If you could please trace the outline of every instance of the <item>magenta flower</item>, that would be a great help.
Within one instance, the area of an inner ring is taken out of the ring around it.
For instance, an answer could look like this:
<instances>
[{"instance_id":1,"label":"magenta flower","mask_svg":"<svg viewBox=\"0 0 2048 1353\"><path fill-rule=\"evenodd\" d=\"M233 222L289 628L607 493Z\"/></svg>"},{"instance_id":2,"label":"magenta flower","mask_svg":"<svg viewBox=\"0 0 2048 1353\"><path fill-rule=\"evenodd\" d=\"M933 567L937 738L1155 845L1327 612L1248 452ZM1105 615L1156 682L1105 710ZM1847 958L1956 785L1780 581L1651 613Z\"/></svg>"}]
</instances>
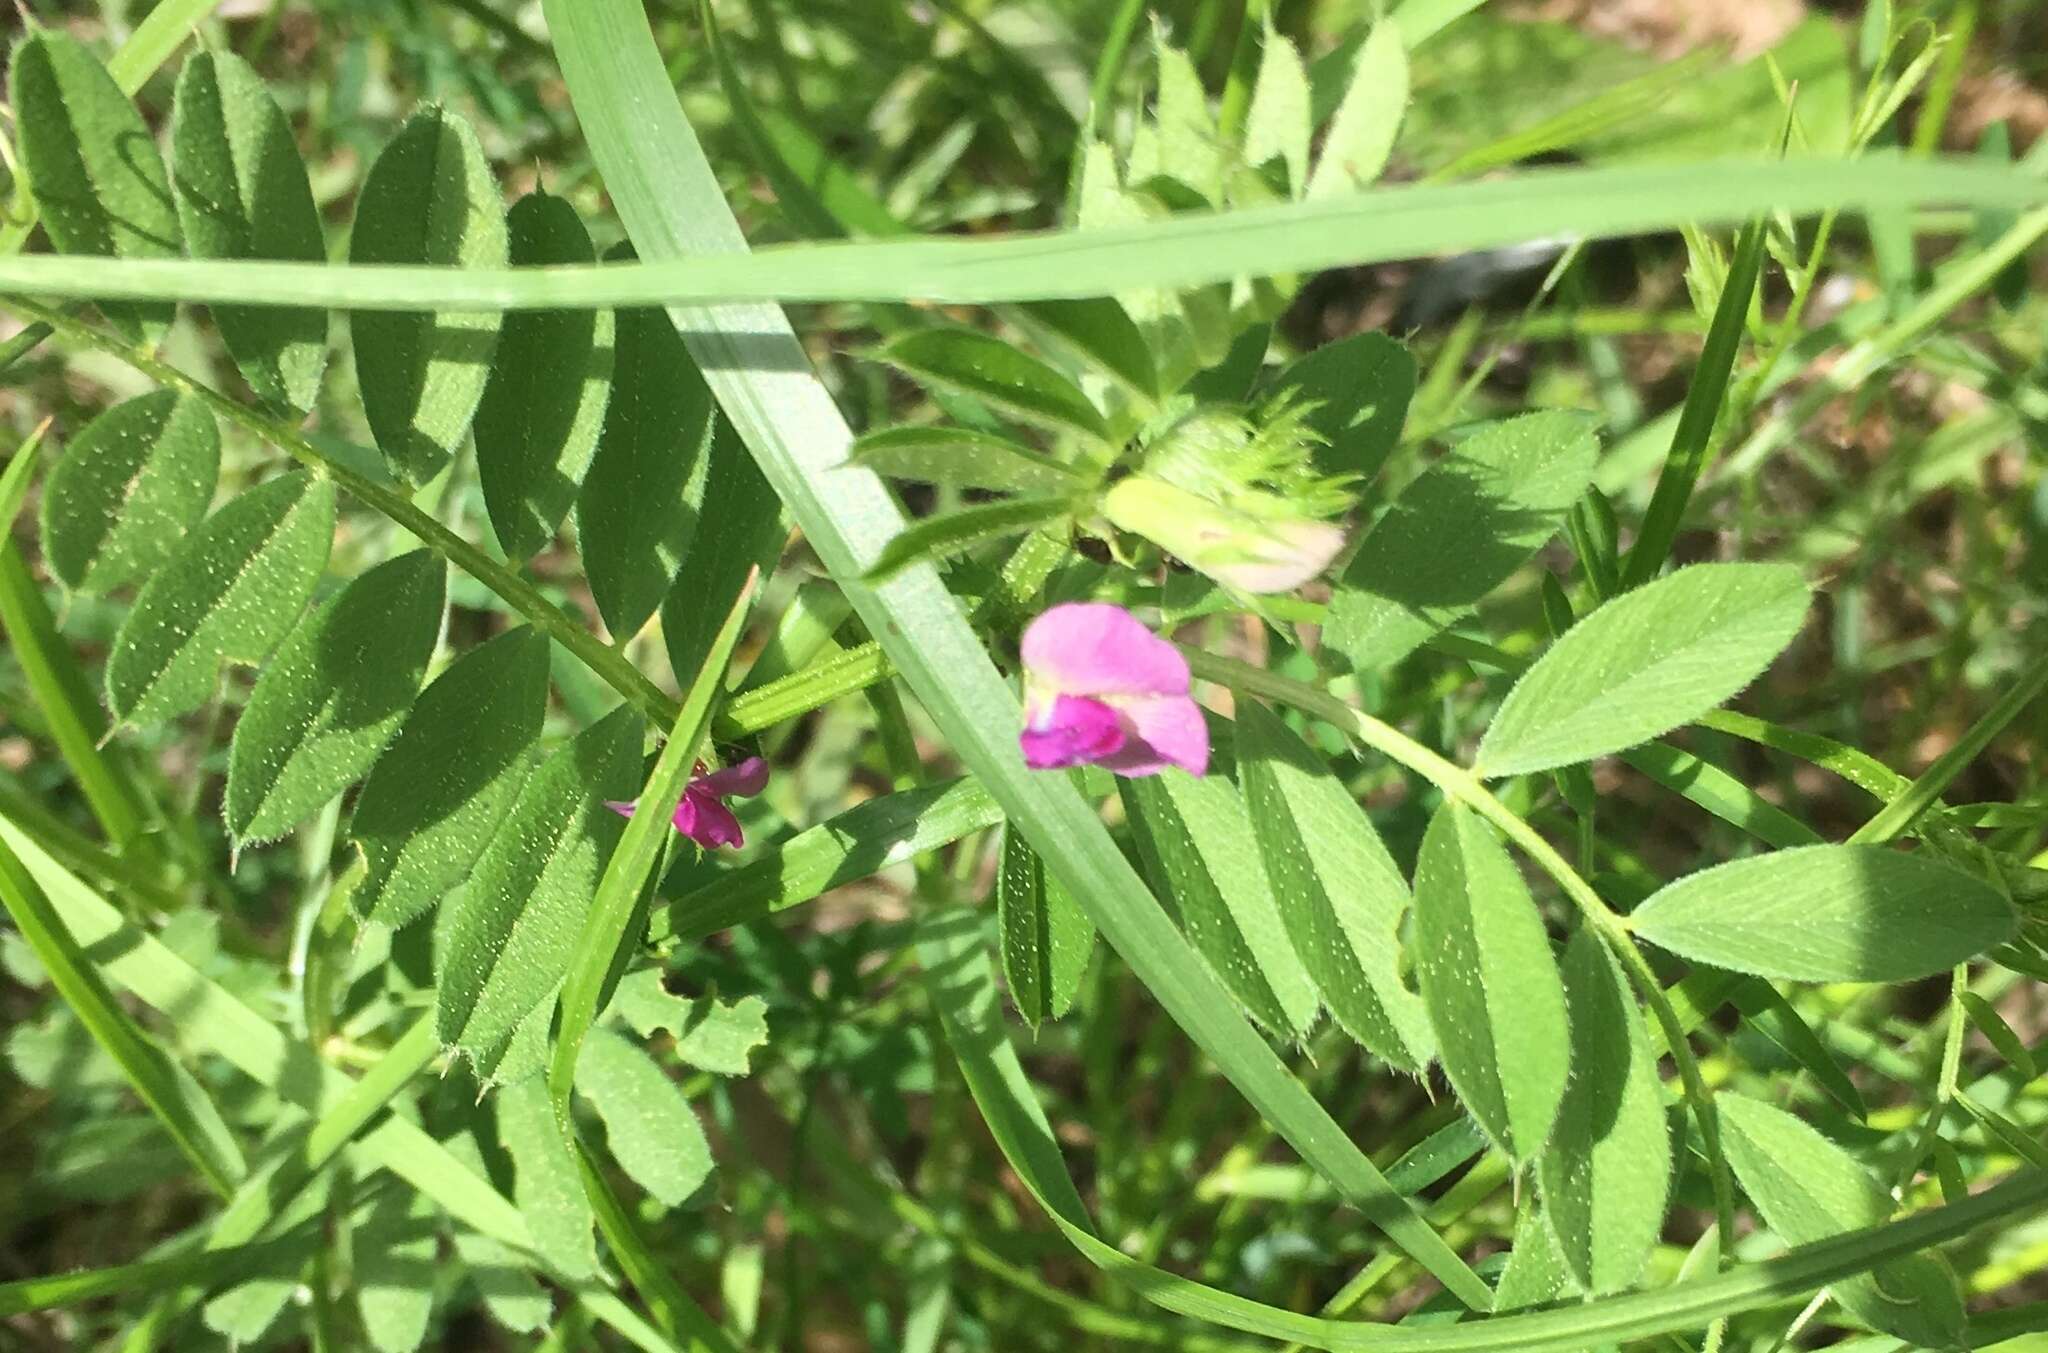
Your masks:
<instances>
[{"instance_id":1,"label":"magenta flower","mask_svg":"<svg viewBox=\"0 0 2048 1353\"><path fill-rule=\"evenodd\" d=\"M751 757L731 767L707 774L702 761L696 764L692 778L672 817L673 828L704 848L743 845L743 836L739 821L723 801L729 797L751 798L762 792L768 777L768 766L763 757ZM608 807L630 818L637 805L628 801L607 801Z\"/></svg>"},{"instance_id":2,"label":"magenta flower","mask_svg":"<svg viewBox=\"0 0 2048 1353\"><path fill-rule=\"evenodd\" d=\"M1199 777L1207 768L1210 738L1200 709L1190 696L1190 672L1185 658L1169 643L1151 633L1126 610L1111 604L1082 603L1058 605L1036 617L1023 634L1025 725L1019 741L1027 765L1035 769L1054 769L1093 763L1127 777L1149 776L1176 765Z\"/></svg>"}]
</instances>

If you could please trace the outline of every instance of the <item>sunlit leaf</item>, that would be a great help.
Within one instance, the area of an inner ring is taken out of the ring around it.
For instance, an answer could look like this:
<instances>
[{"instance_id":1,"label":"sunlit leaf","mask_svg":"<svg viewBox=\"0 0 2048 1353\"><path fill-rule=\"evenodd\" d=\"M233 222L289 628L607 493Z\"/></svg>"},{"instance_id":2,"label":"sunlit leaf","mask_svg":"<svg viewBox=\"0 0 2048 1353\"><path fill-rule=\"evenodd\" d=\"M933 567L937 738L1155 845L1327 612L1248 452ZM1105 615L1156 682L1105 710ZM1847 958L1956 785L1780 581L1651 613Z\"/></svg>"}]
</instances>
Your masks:
<instances>
[{"instance_id":1,"label":"sunlit leaf","mask_svg":"<svg viewBox=\"0 0 2048 1353\"><path fill-rule=\"evenodd\" d=\"M357 1307L371 1345L381 1353L412 1353L424 1340L433 1305L439 1232L435 1207L427 1198L406 1188L391 1188L381 1195L353 1233L353 1278Z\"/></svg>"},{"instance_id":2,"label":"sunlit leaf","mask_svg":"<svg viewBox=\"0 0 2048 1353\"><path fill-rule=\"evenodd\" d=\"M708 996L691 999L672 994L664 987L662 971L651 968L628 974L619 983L607 1012L622 1018L644 1039L664 1030L673 1036L672 1053L682 1062L717 1074L733 1076L748 1074L752 1053L768 1041L765 1001L754 995L729 1004Z\"/></svg>"},{"instance_id":3,"label":"sunlit leaf","mask_svg":"<svg viewBox=\"0 0 2048 1353\"><path fill-rule=\"evenodd\" d=\"M885 345L877 356L914 377L937 388L969 394L1016 417L1052 430L1079 432L1098 439L1108 436L1104 417L1077 385L1042 361L993 336L966 329L929 328L902 335Z\"/></svg>"},{"instance_id":4,"label":"sunlit leaf","mask_svg":"<svg viewBox=\"0 0 2048 1353\"><path fill-rule=\"evenodd\" d=\"M1416 363L1405 347L1380 333L1361 333L1321 347L1285 367L1273 384L1272 394L1312 406L1307 425L1326 440L1316 453L1316 466L1326 474L1354 474L1369 482L1380 470L1399 439L1416 383Z\"/></svg>"},{"instance_id":5,"label":"sunlit leaf","mask_svg":"<svg viewBox=\"0 0 2048 1353\"><path fill-rule=\"evenodd\" d=\"M1405 111L1409 89L1409 66L1399 27L1384 18L1376 23L1358 52L1347 89L1324 136L1322 147L1307 183L1307 196L1310 200L1363 190L1379 179L1391 153Z\"/></svg>"},{"instance_id":6,"label":"sunlit leaf","mask_svg":"<svg viewBox=\"0 0 2048 1353\"><path fill-rule=\"evenodd\" d=\"M1047 877L1036 853L1014 833L1004 833L996 884L996 902L1003 969L1013 1004L1030 1025L1065 1016L1075 1000L1095 943L1095 927L1062 886Z\"/></svg>"},{"instance_id":7,"label":"sunlit leaf","mask_svg":"<svg viewBox=\"0 0 2048 1353\"><path fill-rule=\"evenodd\" d=\"M685 1202L707 1178L713 1165L709 1145L695 1113L679 1088L641 1047L609 1028L591 1029L577 1059L576 1092L588 1098L604 1121L609 1151L629 1176L657 1200L671 1207Z\"/></svg>"},{"instance_id":8,"label":"sunlit leaf","mask_svg":"<svg viewBox=\"0 0 2048 1353\"><path fill-rule=\"evenodd\" d=\"M849 458L887 477L969 488L1015 492L1076 492L1086 483L1070 470L1029 447L993 433L957 427L898 426L870 433L855 441Z\"/></svg>"},{"instance_id":9,"label":"sunlit leaf","mask_svg":"<svg viewBox=\"0 0 2048 1353\"><path fill-rule=\"evenodd\" d=\"M198 398L162 389L118 404L95 417L72 439L45 482L41 510L44 555L54 576L72 590L100 593L146 578L172 554L203 517L215 490L221 441L214 415Z\"/></svg>"},{"instance_id":10,"label":"sunlit leaf","mask_svg":"<svg viewBox=\"0 0 2048 1353\"><path fill-rule=\"evenodd\" d=\"M530 1234L536 1254L557 1270L570 1278L584 1278L596 1273L597 1259L592 1208L579 1180L575 1158L555 1121L544 1078L534 1075L499 1086L491 1096L497 1119L498 1139L513 1166L512 1196Z\"/></svg>"},{"instance_id":11,"label":"sunlit leaf","mask_svg":"<svg viewBox=\"0 0 2048 1353\"><path fill-rule=\"evenodd\" d=\"M1244 159L1254 170L1277 158L1285 167L1287 189L1293 196L1301 196L1307 188L1311 132L1308 77L1299 52L1290 39L1269 26L1264 35L1262 56L1245 123Z\"/></svg>"}]
</instances>

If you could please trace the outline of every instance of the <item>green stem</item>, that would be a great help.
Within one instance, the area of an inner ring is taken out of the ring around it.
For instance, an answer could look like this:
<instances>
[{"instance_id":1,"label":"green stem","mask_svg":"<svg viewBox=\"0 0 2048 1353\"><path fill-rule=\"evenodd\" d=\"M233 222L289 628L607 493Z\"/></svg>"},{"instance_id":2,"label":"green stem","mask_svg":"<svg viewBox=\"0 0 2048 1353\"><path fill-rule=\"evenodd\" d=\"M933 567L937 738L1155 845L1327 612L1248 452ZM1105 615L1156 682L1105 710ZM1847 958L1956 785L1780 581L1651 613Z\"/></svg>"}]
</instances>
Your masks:
<instances>
[{"instance_id":1,"label":"green stem","mask_svg":"<svg viewBox=\"0 0 2048 1353\"><path fill-rule=\"evenodd\" d=\"M1425 747L1384 722L1355 709L1324 691L1235 660L1181 645L1194 676L1291 706L1320 719L1428 779L1449 797L1472 808L1510 838L1561 887L1628 970L1664 1034L1697 1121L1712 1171L1717 1219L1724 1237L1733 1236L1733 1185L1722 1150L1712 1094L1687 1041L1685 1029L1649 962L1634 942L1626 918L1613 911L1573 867L1533 827L1499 801L1475 774Z\"/></svg>"},{"instance_id":2,"label":"green stem","mask_svg":"<svg viewBox=\"0 0 2048 1353\"><path fill-rule=\"evenodd\" d=\"M191 376L137 348L45 306L21 298L5 298L6 307L41 320L69 340L111 354L163 386L184 391L204 400L216 413L283 450L295 460L327 476L356 499L382 513L499 596L505 603L578 657L596 675L653 720L665 726L673 722L679 706L617 649L582 627L510 567L495 560L395 490L374 481L325 455L288 425L254 411Z\"/></svg>"}]
</instances>

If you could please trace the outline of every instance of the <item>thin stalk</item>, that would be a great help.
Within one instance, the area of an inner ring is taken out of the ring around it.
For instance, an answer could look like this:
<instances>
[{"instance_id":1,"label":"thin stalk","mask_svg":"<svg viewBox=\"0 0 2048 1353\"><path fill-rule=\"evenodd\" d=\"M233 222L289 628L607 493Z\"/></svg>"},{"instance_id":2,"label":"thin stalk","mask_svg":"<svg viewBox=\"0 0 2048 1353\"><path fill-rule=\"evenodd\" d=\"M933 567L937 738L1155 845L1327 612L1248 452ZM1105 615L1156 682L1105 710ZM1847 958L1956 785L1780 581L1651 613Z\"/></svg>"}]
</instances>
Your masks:
<instances>
[{"instance_id":1,"label":"thin stalk","mask_svg":"<svg viewBox=\"0 0 2048 1353\"><path fill-rule=\"evenodd\" d=\"M592 672L651 719L665 726L673 722L679 706L611 644L605 643L549 601L536 586L459 535L396 490L376 482L325 455L291 427L247 407L188 374L119 339L35 302L7 297L7 307L38 318L69 340L112 355L163 386L187 392L205 401L215 412L331 480L359 501L380 512L499 596L505 603L578 657Z\"/></svg>"}]
</instances>

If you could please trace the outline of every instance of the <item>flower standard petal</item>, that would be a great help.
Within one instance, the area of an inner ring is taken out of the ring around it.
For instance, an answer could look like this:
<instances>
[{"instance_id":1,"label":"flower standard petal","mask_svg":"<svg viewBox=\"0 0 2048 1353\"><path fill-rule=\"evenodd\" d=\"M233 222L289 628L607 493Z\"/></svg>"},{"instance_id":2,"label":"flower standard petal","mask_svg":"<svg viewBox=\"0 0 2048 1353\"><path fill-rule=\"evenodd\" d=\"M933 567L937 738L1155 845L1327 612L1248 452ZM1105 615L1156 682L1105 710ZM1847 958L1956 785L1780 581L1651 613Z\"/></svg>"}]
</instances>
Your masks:
<instances>
[{"instance_id":1,"label":"flower standard petal","mask_svg":"<svg viewBox=\"0 0 2048 1353\"><path fill-rule=\"evenodd\" d=\"M759 795L765 787L769 773L768 762L756 755L734 765L700 777L695 783L721 798L734 797L750 798Z\"/></svg>"},{"instance_id":2,"label":"flower standard petal","mask_svg":"<svg viewBox=\"0 0 2048 1353\"><path fill-rule=\"evenodd\" d=\"M1184 657L1169 643L1155 635L1123 608L1106 603L1070 603L1052 607L1033 620L1022 637L1022 655L1030 684L1058 694L1077 696L1132 695L1188 695L1191 677Z\"/></svg>"}]
</instances>

